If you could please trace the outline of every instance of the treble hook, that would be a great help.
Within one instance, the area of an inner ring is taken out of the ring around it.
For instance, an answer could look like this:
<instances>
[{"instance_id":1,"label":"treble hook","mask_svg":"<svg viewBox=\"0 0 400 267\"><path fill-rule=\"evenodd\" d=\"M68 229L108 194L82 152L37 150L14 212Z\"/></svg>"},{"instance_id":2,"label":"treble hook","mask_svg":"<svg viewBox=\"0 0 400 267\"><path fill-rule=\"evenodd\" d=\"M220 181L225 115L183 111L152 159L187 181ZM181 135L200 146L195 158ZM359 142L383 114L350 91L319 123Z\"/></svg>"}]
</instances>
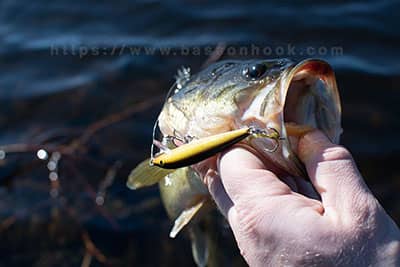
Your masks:
<instances>
[{"instance_id":1,"label":"treble hook","mask_svg":"<svg viewBox=\"0 0 400 267\"><path fill-rule=\"evenodd\" d=\"M178 130L174 129L173 131L173 135L172 138L174 138L174 139L179 141L185 144L190 142L196 138L196 137L189 135L185 135L181 134Z\"/></svg>"},{"instance_id":2,"label":"treble hook","mask_svg":"<svg viewBox=\"0 0 400 267\"><path fill-rule=\"evenodd\" d=\"M251 127L251 132L252 136L256 138L258 137L262 137L270 139L274 141L275 143L274 147L271 149L266 148L265 150L270 153L272 153L276 152L280 145L279 140L283 140L286 138L281 137L279 131L276 129L272 127L267 127L267 130L262 129L258 128ZM272 133L268 133L268 131L272 131Z\"/></svg>"}]
</instances>

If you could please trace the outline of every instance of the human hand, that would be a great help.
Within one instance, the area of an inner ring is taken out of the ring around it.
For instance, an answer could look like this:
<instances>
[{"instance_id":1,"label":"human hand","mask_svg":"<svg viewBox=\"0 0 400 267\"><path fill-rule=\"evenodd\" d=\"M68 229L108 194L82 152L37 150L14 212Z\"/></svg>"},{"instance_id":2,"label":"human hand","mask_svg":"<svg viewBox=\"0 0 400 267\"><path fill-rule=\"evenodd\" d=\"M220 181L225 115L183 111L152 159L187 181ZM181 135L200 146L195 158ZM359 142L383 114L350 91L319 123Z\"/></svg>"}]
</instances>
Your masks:
<instances>
[{"instance_id":1,"label":"human hand","mask_svg":"<svg viewBox=\"0 0 400 267\"><path fill-rule=\"evenodd\" d=\"M243 148L235 147L221 156L218 166L220 176L210 173L205 177L205 181L220 210L224 213L230 224L242 254L250 266L308 266L312 265L327 266L400 266L400 233L398 228L386 213L366 186L349 152L341 146L334 145L318 130L305 135L298 143L299 158L305 163L311 183L299 178L278 179L258 157Z\"/></svg>"}]
</instances>

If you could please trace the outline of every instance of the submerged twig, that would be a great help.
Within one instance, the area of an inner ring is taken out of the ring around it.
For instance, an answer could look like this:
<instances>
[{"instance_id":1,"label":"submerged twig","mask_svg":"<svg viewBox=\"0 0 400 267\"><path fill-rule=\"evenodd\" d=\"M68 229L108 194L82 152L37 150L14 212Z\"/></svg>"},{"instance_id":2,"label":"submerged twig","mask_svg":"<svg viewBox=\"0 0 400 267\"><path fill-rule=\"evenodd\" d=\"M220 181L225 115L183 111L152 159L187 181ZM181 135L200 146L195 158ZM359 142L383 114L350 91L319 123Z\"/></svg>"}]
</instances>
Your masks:
<instances>
[{"instance_id":1,"label":"submerged twig","mask_svg":"<svg viewBox=\"0 0 400 267\"><path fill-rule=\"evenodd\" d=\"M1 222L0 227L0 233L1 233L7 229L16 222L17 218L17 216L15 215L11 215Z\"/></svg>"},{"instance_id":2,"label":"submerged twig","mask_svg":"<svg viewBox=\"0 0 400 267\"><path fill-rule=\"evenodd\" d=\"M41 149L43 149L48 152L54 152L58 150L63 151L64 151L65 146L63 145L47 144L41 144L21 143L16 143L14 144L0 145L0 150L7 154L16 153L34 153Z\"/></svg>"},{"instance_id":3,"label":"submerged twig","mask_svg":"<svg viewBox=\"0 0 400 267\"><path fill-rule=\"evenodd\" d=\"M90 266L91 261L91 257L89 257L89 255L96 258L96 260L103 264L108 265L108 261L106 257L95 245L91 239L87 231L85 229L82 233L82 238L85 248L86 252L82 263L81 266Z\"/></svg>"},{"instance_id":4,"label":"submerged twig","mask_svg":"<svg viewBox=\"0 0 400 267\"><path fill-rule=\"evenodd\" d=\"M111 125L122 121L128 118L134 114L143 111L148 108L156 104L161 102L162 96L158 97L155 97L145 101L139 103L120 112L109 115L104 118L89 125L84 131L80 137L71 142L70 149L74 150L83 145L86 144L93 135L102 129L107 127Z\"/></svg>"},{"instance_id":5,"label":"submerged twig","mask_svg":"<svg viewBox=\"0 0 400 267\"><path fill-rule=\"evenodd\" d=\"M154 97L145 101L140 102L126 109L116 113L107 116L91 124L84 129L81 135L68 144L59 144L41 143L47 138L40 138L39 142L35 143L21 143L2 145L0 146L0 150L7 154L12 153L27 153L36 152L41 149L43 149L50 153L57 151L63 154L73 154L79 148L86 144L94 134L101 130L114 124L122 121L129 118L131 116L136 113L141 112L149 108L162 101L162 96L158 97Z\"/></svg>"},{"instance_id":6,"label":"submerged twig","mask_svg":"<svg viewBox=\"0 0 400 267\"><path fill-rule=\"evenodd\" d=\"M90 253L86 251L83 258L81 265L81 267L90 267L93 257Z\"/></svg>"},{"instance_id":7,"label":"submerged twig","mask_svg":"<svg viewBox=\"0 0 400 267\"><path fill-rule=\"evenodd\" d=\"M53 197L58 196L59 182L58 172L64 173L69 171L77 183L83 185L84 189L94 204L94 210L102 216L110 224L113 229L120 229L119 225L116 221L101 204L103 204L107 188L111 186L115 177L117 170L121 167L121 163L117 162L110 168L109 168L97 190L92 186L78 168L75 162L86 163L92 167L99 168L103 171L106 167L103 162L93 159L87 154L87 150L82 148L87 145L92 137L101 130L129 118L136 113L141 112L163 101L163 97L155 97L140 102L121 111L107 116L89 125L83 129L63 129L69 133L64 135L60 130L45 132L31 137L32 142L1 145L0 150L1 155L0 160L3 164L8 164L7 158L9 154L29 153L35 153L36 157L29 161L22 164L18 163L18 168L12 171L12 173L3 178L3 180L22 175L42 165L44 160L47 165L49 173L48 179L50 179L50 192ZM84 235L85 246L90 255L84 257L83 266L89 266L91 262L91 256L93 256L100 262L105 263L106 259L90 240L88 236ZM16 213L7 218L0 223L0 232L5 231L21 216ZM58 160L62 157L62 165L58 167ZM38 204L28 211L32 212L40 205ZM45 204L54 203L49 198ZM102 199L100 204L98 200L99 195ZM77 217L78 224L82 223ZM53 157L57 154L57 160ZM74 212L70 211L71 217Z\"/></svg>"},{"instance_id":8,"label":"submerged twig","mask_svg":"<svg viewBox=\"0 0 400 267\"><path fill-rule=\"evenodd\" d=\"M84 187L90 198L92 199L93 203L96 203L96 196L97 196L96 192L92 186L87 180L85 176L83 176L75 166L72 162L67 162L68 169L72 172L73 176L77 179L78 183L81 183ZM96 205L95 204L95 208L102 217L106 219L113 229L119 229L120 227L119 225L109 214L102 206Z\"/></svg>"},{"instance_id":9,"label":"submerged twig","mask_svg":"<svg viewBox=\"0 0 400 267\"><path fill-rule=\"evenodd\" d=\"M14 212L14 214L8 217L0 223L0 233L1 233L6 230L14 224L17 220L19 218L23 217L25 214L34 212L36 210L43 208L43 207L48 205L51 203L50 200L44 200L34 204L29 208L19 210Z\"/></svg>"},{"instance_id":10,"label":"submerged twig","mask_svg":"<svg viewBox=\"0 0 400 267\"><path fill-rule=\"evenodd\" d=\"M103 205L105 200L107 190L112 184L116 176L118 170L121 168L122 164L120 161L116 161L108 170L103 180L100 184L97 194L96 199L96 204L99 205Z\"/></svg>"}]
</instances>

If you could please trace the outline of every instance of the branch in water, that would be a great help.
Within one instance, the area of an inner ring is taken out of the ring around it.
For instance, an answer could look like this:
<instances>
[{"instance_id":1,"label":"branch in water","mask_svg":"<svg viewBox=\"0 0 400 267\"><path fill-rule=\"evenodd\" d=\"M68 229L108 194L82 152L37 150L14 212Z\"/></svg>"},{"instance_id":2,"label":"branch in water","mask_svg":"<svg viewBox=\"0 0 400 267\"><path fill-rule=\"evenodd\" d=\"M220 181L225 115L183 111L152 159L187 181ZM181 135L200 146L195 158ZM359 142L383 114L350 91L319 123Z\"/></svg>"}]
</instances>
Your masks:
<instances>
[{"instance_id":1,"label":"branch in water","mask_svg":"<svg viewBox=\"0 0 400 267\"><path fill-rule=\"evenodd\" d=\"M25 143L21 143L4 145L0 146L0 151L3 151L3 153L23 153L36 152L41 149L45 150L45 151L50 153L58 151L62 154L72 154L79 148L86 144L90 139L94 135L99 131L112 125L127 119L136 113L141 112L157 104L161 103L164 97L160 96L139 103L132 106L124 110L107 116L87 126L83 132L79 137L75 139L68 145L56 144Z\"/></svg>"},{"instance_id":2,"label":"branch in water","mask_svg":"<svg viewBox=\"0 0 400 267\"><path fill-rule=\"evenodd\" d=\"M82 238L86 251L86 255L85 253L84 259L81 266L90 266L91 259L90 259L89 255L96 258L96 260L103 264L108 265L108 261L106 257L95 245L91 239L87 231L85 229L82 233ZM88 261L89 264L87 264Z\"/></svg>"}]
</instances>

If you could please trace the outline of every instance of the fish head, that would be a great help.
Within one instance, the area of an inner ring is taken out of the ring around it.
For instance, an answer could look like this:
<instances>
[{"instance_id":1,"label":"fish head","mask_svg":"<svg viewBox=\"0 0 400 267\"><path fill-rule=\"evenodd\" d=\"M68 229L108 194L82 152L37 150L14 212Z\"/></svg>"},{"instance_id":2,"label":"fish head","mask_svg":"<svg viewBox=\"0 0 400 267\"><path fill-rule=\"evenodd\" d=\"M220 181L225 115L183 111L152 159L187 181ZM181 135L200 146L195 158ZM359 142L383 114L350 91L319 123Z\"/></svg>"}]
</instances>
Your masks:
<instances>
[{"instance_id":1,"label":"fish head","mask_svg":"<svg viewBox=\"0 0 400 267\"><path fill-rule=\"evenodd\" d=\"M271 148L275 146L276 141L269 138L248 138L245 144L265 162L273 163L277 172L286 175L305 176L304 168L296 155L298 137L289 135L291 131L287 131L287 125L291 124L304 125L322 130L332 142L338 143L341 132L341 112L340 101L334 73L329 64L323 61L311 59L296 63L287 59L270 60L224 61L212 65L195 75L188 78L185 83L173 89L171 94L168 98L158 119L161 132L165 135L179 135L183 137L188 136L200 138L244 127L254 127L260 129L274 129L279 133L280 137L278 149L271 153Z\"/></svg>"},{"instance_id":2,"label":"fish head","mask_svg":"<svg viewBox=\"0 0 400 267\"><path fill-rule=\"evenodd\" d=\"M273 129L279 132L281 138L279 148L274 152L269 154L272 140L265 138L256 138L249 141L251 147L253 147L264 160L272 163L276 167L275 172L282 175L307 176L304 167L297 156L297 146L300 135L292 134L288 127L293 124L321 130L333 143L338 143L342 132L341 123L341 107L339 94L334 73L330 65L325 61L313 59L309 59L296 63L290 63L283 67L277 78L270 82L266 82L264 87L252 101L241 118L242 123L268 129Z\"/></svg>"}]
</instances>

